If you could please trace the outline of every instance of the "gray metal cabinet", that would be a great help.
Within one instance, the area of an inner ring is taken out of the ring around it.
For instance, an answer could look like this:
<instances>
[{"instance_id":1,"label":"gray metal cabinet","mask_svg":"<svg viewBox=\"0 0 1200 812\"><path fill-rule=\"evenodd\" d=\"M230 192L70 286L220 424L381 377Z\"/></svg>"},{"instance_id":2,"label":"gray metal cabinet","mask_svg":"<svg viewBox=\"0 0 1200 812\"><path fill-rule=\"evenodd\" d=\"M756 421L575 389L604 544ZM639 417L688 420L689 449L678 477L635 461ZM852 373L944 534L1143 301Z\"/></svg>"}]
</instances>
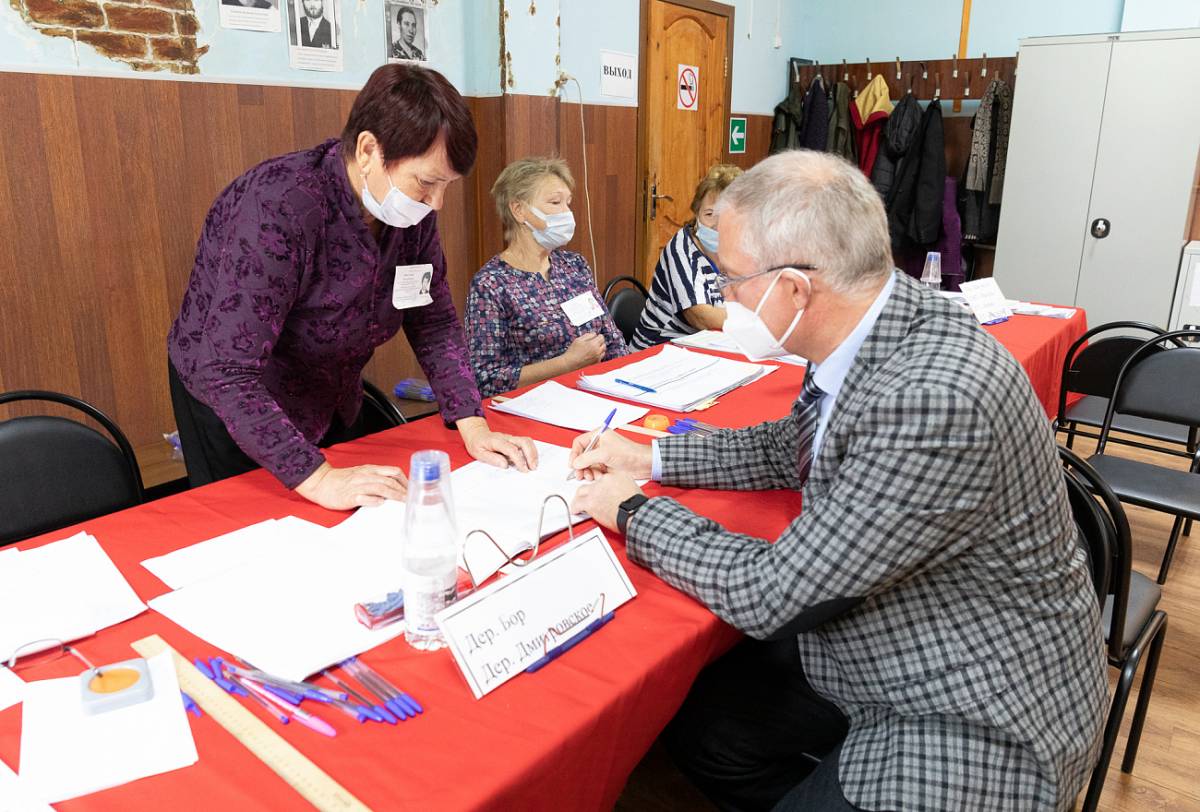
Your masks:
<instances>
[{"instance_id":1,"label":"gray metal cabinet","mask_svg":"<svg viewBox=\"0 0 1200 812\"><path fill-rule=\"evenodd\" d=\"M994 274L1007 298L1083 306L1092 325L1120 319L1140 320L1166 327L1170 319L1200 146L1200 28L1172 31L1024 39L1020 43L1019 87L1015 95Z\"/></svg>"}]
</instances>

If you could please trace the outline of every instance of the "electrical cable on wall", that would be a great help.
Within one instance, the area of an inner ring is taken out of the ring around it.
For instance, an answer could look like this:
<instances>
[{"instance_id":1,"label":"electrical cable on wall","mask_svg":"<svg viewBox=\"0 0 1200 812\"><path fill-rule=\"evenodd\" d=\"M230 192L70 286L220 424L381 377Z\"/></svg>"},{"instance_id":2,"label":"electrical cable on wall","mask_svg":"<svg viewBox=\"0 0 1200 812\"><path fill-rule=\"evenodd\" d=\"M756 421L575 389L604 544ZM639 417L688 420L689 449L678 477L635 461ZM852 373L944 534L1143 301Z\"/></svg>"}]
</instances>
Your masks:
<instances>
[{"instance_id":1,"label":"electrical cable on wall","mask_svg":"<svg viewBox=\"0 0 1200 812\"><path fill-rule=\"evenodd\" d=\"M590 187L588 173L586 130L584 120L582 90L580 82L574 76L560 71L560 83L565 83L565 80L574 81L579 97L579 104L581 131L581 150L583 158L583 183L588 222L589 243L592 254L592 271L594 279L598 281L600 275L598 265L598 255L596 251L594 240L594 231L590 198Z\"/></svg>"}]
</instances>

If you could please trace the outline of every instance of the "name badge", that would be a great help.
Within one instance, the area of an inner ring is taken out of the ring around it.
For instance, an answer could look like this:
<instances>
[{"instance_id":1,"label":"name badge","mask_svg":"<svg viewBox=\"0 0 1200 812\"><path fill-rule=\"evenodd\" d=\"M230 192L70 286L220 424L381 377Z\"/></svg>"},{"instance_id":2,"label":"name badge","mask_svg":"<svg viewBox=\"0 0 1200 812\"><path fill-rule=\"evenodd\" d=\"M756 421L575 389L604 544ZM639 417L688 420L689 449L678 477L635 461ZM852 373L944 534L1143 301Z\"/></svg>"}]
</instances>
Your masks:
<instances>
[{"instance_id":1,"label":"name badge","mask_svg":"<svg viewBox=\"0 0 1200 812\"><path fill-rule=\"evenodd\" d=\"M479 699L527 669L544 664L555 649L581 641L591 630L602 629L604 620L616 609L636 596L636 591L599 528L594 529L544 555L520 571L482 589L442 610L436 617L450 649L475 698Z\"/></svg>"},{"instance_id":2,"label":"name badge","mask_svg":"<svg viewBox=\"0 0 1200 812\"><path fill-rule=\"evenodd\" d=\"M396 266L392 302L395 309L405 309L428 305L433 301L430 292L433 274L433 267L430 263L421 265Z\"/></svg>"},{"instance_id":3,"label":"name badge","mask_svg":"<svg viewBox=\"0 0 1200 812\"><path fill-rule=\"evenodd\" d=\"M560 304L561 307L573 326L579 326L603 314L604 310L591 291L587 291Z\"/></svg>"}]
</instances>

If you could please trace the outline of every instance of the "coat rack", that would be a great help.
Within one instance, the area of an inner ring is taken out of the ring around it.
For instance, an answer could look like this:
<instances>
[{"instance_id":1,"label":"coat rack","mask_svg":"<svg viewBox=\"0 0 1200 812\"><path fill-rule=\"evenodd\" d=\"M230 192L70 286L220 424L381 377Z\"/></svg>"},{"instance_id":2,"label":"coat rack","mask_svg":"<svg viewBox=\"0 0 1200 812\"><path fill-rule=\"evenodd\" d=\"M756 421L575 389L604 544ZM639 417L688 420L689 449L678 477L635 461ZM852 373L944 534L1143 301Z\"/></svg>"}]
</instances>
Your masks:
<instances>
[{"instance_id":1,"label":"coat rack","mask_svg":"<svg viewBox=\"0 0 1200 812\"><path fill-rule=\"evenodd\" d=\"M980 99L992 79L1002 79L1011 86L1016 85L1017 57L988 57L986 53L980 58L968 59L900 60L880 61L868 59L862 62L818 63L803 66L793 61L792 80L806 90L817 75L822 76L826 85L830 87L837 82L846 82L854 93L860 91L876 76L882 76L888 83L891 99L898 99L910 90L920 99L927 100L937 96L944 100Z\"/></svg>"}]
</instances>

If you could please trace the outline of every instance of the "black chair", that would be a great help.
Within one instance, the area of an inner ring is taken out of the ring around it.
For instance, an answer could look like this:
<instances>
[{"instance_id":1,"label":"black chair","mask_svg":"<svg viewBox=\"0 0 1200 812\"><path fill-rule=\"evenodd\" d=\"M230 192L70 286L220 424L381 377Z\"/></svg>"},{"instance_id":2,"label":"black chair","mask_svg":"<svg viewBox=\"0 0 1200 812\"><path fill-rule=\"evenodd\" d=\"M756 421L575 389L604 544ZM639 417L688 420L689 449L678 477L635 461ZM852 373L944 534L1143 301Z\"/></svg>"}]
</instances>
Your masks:
<instances>
[{"instance_id":1,"label":"black chair","mask_svg":"<svg viewBox=\"0 0 1200 812\"><path fill-rule=\"evenodd\" d=\"M385 393L365 378L362 379L363 393L362 409L365 433L369 434L406 424L408 421L396 405L389 399Z\"/></svg>"},{"instance_id":2,"label":"black chair","mask_svg":"<svg viewBox=\"0 0 1200 812\"><path fill-rule=\"evenodd\" d=\"M131 444L116 424L102 412L79 398L48 391L26 390L0 394L0 405L24 401L50 402L73 408L102 426L112 439L85 424L67 418L45 415L22 416L0 421L0 544L10 543L144 502L143 482Z\"/></svg>"},{"instance_id":3,"label":"black chair","mask_svg":"<svg viewBox=\"0 0 1200 812\"><path fill-rule=\"evenodd\" d=\"M603 297L617 327L621 332L628 345L640 320L643 309L649 293L639 280L631 276L623 275L615 278L606 285ZM622 283L628 283L629 287L617 289Z\"/></svg>"},{"instance_id":4,"label":"black chair","mask_svg":"<svg viewBox=\"0 0 1200 812\"><path fill-rule=\"evenodd\" d=\"M1069 501L1092 567L1093 580L1103 609L1102 619L1108 663L1121 671L1107 717L1098 761L1093 771L1082 808L1083 812L1093 812L1097 807L1131 690L1143 657L1147 660L1121 768L1124 773L1132 773L1167 627L1167 614L1158 608L1161 587L1131 567L1132 561L1130 529L1121 503L1096 470L1071 451L1060 447Z\"/></svg>"},{"instance_id":5,"label":"black chair","mask_svg":"<svg viewBox=\"0 0 1200 812\"><path fill-rule=\"evenodd\" d=\"M1122 501L1175 515L1175 519L1158 576L1158 583L1164 583L1180 536L1190 534L1191 520L1200 518L1200 449L1191 455L1191 464L1187 472L1104 453L1118 413L1191 426L1200 424L1200 347L1175 345L1178 340L1200 338L1200 330L1181 330L1148 339L1130 355L1118 373L1101 428L1095 455L1088 460ZM1152 450L1168 453L1166 449L1147 446ZM1173 345L1163 351L1162 345L1168 342Z\"/></svg>"},{"instance_id":6,"label":"black chair","mask_svg":"<svg viewBox=\"0 0 1200 812\"><path fill-rule=\"evenodd\" d=\"M1117 375L1125 361L1150 337L1163 335L1166 331L1147 323L1119 320L1091 328L1070 346L1063 361L1058 409L1055 425L1056 432L1065 432L1067 448L1072 448L1076 435L1098 440L1099 434L1079 430L1080 425L1100 428ZM1113 426L1116 431L1184 446L1187 450L1169 451L1186 457L1195 452L1200 433L1198 428L1117 413ZM1162 446L1149 445L1122 437L1112 437L1112 442L1163 452ZM1068 409L1066 403L1069 394L1085 395ZM1115 331L1122 333L1093 340L1095 336ZM1129 335L1131 331L1148 335Z\"/></svg>"}]
</instances>

